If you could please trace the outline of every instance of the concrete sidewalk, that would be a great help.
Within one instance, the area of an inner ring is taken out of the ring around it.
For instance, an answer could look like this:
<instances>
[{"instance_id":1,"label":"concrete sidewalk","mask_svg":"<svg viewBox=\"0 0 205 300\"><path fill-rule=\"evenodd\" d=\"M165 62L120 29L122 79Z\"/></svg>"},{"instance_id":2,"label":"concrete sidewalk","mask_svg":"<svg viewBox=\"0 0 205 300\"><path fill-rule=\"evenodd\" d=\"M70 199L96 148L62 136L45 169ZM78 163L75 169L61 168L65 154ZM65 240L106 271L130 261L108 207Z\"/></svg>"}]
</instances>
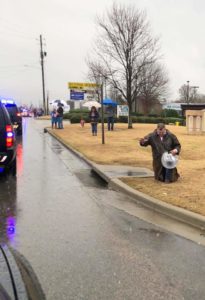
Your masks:
<instances>
[{"instance_id":1,"label":"concrete sidewalk","mask_svg":"<svg viewBox=\"0 0 205 300\"><path fill-rule=\"evenodd\" d=\"M152 197L138 191L130 187L124 183L119 178L129 176L140 177L153 177L153 172L147 168L143 168L133 167L121 165L100 165L93 162L89 160L81 153L77 151L70 146L66 145L64 140L57 136L54 131L53 131L46 127L46 131L79 157L85 161L91 168L96 173L107 182L109 187L115 190L123 193L132 197L133 201L139 202L143 205L154 211L156 211L175 219L205 231L205 217L193 212L188 211L182 208L171 205Z\"/></svg>"}]
</instances>

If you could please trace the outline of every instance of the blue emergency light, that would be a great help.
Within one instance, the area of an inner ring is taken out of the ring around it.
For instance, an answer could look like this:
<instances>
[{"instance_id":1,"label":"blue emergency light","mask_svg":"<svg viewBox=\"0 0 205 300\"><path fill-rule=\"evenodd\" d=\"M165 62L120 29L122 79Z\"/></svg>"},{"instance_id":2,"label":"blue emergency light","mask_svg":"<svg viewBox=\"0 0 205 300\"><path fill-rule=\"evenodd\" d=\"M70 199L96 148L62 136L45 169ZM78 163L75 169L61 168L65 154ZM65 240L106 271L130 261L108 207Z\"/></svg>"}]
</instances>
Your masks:
<instances>
[{"instance_id":1,"label":"blue emergency light","mask_svg":"<svg viewBox=\"0 0 205 300\"><path fill-rule=\"evenodd\" d=\"M9 99L0 99L1 103L6 104L14 104L14 101Z\"/></svg>"}]
</instances>

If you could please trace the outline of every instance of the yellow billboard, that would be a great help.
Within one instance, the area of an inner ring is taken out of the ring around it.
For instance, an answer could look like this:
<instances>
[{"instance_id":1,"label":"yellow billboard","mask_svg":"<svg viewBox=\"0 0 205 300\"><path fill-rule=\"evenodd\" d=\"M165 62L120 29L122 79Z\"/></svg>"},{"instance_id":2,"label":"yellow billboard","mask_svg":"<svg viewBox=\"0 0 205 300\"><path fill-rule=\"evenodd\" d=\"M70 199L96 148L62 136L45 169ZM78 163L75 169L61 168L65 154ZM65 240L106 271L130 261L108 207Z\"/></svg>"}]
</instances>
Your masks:
<instances>
[{"instance_id":1,"label":"yellow billboard","mask_svg":"<svg viewBox=\"0 0 205 300\"><path fill-rule=\"evenodd\" d=\"M100 86L99 84L93 83L89 83L73 82L68 82L68 87L69 89L73 89L84 90L88 88L99 88Z\"/></svg>"}]
</instances>

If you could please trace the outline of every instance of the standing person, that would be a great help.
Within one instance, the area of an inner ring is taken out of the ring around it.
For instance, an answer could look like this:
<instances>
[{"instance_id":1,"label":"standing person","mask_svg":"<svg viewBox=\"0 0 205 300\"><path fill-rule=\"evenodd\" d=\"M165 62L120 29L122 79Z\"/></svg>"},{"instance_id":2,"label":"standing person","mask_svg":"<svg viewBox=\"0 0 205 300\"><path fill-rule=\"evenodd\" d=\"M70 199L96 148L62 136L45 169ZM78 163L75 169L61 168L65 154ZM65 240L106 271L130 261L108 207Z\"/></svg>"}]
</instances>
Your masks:
<instances>
[{"instance_id":1,"label":"standing person","mask_svg":"<svg viewBox=\"0 0 205 300\"><path fill-rule=\"evenodd\" d=\"M81 127L84 127L85 121L82 116L80 122Z\"/></svg>"},{"instance_id":2,"label":"standing person","mask_svg":"<svg viewBox=\"0 0 205 300\"><path fill-rule=\"evenodd\" d=\"M60 106L57 108L57 115L58 125L58 129L63 129L63 113L64 111L62 105L58 105Z\"/></svg>"},{"instance_id":3,"label":"standing person","mask_svg":"<svg viewBox=\"0 0 205 300\"><path fill-rule=\"evenodd\" d=\"M99 114L95 106L93 106L92 105L91 110L89 114L90 124L91 122L92 135L95 136L93 135L97 136L97 126L99 118Z\"/></svg>"},{"instance_id":4,"label":"standing person","mask_svg":"<svg viewBox=\"0 0 205 300\"><path fill-rule=\"evenodd\" d=\"M37 109L35 108L34 107L33 112L34 118L38 117L37 116Z\"/></svg>"},{"instance_id":5,"label":"standing person","mask_svg":"<svg viewBox=\"0 0 205 300\"><path fill-rule=\"evenodd\" d=\"M109 105L106 110L107 116L108 116L107 119L108 131L112 130L113 132L114 126L114 118L115 110L113 106L111 105Z\"/></svg>"},{"instance_id":6,"label":"standing person","mask_svg":"<svg viewBox=\"0 0 205 300\"><path fill-rule=\"evenodd\" d=\"M150 145L152 149L153 163L153 167L155 179L161 181L168 183L176 181L179 177L176 167L172 169L168 169L164 167L163 166L161 162L161 158L164 152L168 152L172 154L173 155L179 154L181 149L181 146L176 136L166 129L165 124L161 123L159 123L154 131L146 136L144 138L140 139L140 145L145 147L149 145Z\"/></svg>"},{"instance_id":7,"label":"standing person","mask_svg":"<svg viewBox=\"0 0 205 300\"><path fill-rule=\"evenodd\" d=\"M57 112L55 108L54 108L52 112L51 113L51 118L52 130L55 126L55 130L57 127Z\"/></svg>"}]
</instances>

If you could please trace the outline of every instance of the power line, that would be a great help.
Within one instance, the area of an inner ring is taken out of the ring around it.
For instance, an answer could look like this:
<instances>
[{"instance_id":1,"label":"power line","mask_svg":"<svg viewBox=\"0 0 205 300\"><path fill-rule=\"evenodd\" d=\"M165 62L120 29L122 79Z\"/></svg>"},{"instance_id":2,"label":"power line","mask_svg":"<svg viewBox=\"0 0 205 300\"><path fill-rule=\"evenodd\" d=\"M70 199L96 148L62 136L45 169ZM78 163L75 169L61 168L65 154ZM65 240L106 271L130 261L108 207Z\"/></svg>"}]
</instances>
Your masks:
<instances>
[{"instance_id":1,"label":"power line","mask_svg":"<svg viewBox=\"0 0 205 300\"><path fill-rule=\"evenodd\" d=\"M5 71L10 71L12 68L12 70L17 69L24 67L33 68L39 68L38 65L39 67L38 63L34 64L31 64L27 63L29 64L14 65L7 66L9 65L4 66L0 66L0 70Z\"/></svg>"},{"instance_id":2,"label":"power line","mask_svg":"<svg viewBox=\"0 0 205 300\"><path fill-rule=\"evenodd\" d=\"M25 40L33 41L35 40L34 36L33 38L25 36L22 35L17 32L6 32L5 30L1 29L0 28L0 33L1 35L5 35L5 37L9 37L7 36L9 35L16 38L21 38Z\"/></svg>"},{"instance_id":3,"label":"power line","mask_svg":"<svg viewBox=\"0 0 205 300\"><path fill-rule=\"evenodd\" d=\"M0 21L3 21L3 23L1 22L1 28L0 32L5 33L5 29L7 32L7 34L11 34L16 36L19 37L30 40L34 40L35 39L31 37L30 34L28 34L25 30L24 32L24 28L19 28L19 25L9 22L9 26L8 24L5 24L5 19L4 21L1 17L0 20ZM8 22L7 20L6 22Z\"/></svg>"}]
</instances>

